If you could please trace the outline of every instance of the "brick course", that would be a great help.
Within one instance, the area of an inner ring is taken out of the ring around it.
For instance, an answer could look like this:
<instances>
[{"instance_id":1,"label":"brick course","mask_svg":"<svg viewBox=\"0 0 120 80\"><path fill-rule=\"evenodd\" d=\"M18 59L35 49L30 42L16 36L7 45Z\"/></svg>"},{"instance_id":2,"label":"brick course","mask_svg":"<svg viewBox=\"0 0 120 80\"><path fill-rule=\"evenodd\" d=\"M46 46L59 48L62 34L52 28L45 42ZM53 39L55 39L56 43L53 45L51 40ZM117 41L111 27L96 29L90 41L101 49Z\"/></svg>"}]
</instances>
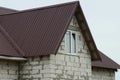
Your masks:
<instances>
[{"instance_id":1,"label":"brick course","mask_svg":"<svg viewBox=\"0 0 120 80\"><path fill-rule=\"evenodd\" d=\"M9 61L5 60L7 61L1 60L0 61L0 80L18 80L18 63Z\"/></svg>"},{"instance_id":2,"label":"brick course","mask_svg":"<svg viewBox=\"0 0 120 80\"><path fill-rule=\"evenodd\" d=\"M95 68L96 67L94 67L92 70L92 80L115 80L115 71L111 69Z\"/></svg>"}]
</instances>

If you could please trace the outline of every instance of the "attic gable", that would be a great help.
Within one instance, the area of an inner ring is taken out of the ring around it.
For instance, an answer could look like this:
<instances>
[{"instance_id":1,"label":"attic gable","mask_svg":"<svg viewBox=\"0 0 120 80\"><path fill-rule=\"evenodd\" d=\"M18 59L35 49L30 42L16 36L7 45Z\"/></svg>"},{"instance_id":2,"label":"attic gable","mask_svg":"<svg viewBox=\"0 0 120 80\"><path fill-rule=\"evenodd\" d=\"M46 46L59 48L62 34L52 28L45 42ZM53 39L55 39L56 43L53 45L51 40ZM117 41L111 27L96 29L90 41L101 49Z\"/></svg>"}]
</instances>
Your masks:
<instances>
[{"instance_id":1,"label":"attic gable","mask_svg":"<svg viewBox=\"0 0 120 80\"><path fill-rule=\"evenodd\" d=\"M61 43L59 48L58 53L68 54L73 55L79 55L84 54L85 56L85 54L89 55L90 58L90 52L87 45L86 44L85 40L82 33L80 29L77 21L75 16L73 16L68 28Z\"/></svg>"},{"instance_id":2,"label":"attic gable","mask_svg":"<svg viewBox=\"0 0 120 80\"><path fill-rule=\"evenodd\" d=\"M23 56L25 57L34 56L42 56L52 54L56 54L60 44L69 26L71 20L75 13L75 17L76 16L80 29L81 27L82 33L89 49L92 57L92 60L99 60L100 58L98 54L97 53L97 49L90 32L84 16L80 7L79 2L72 2L70 3L63 4L51 6L48 7L31 10L24 11L15 13L14 14L2 15L0 17L0 23L2 26L17 45L20 48L21 52L24 52Z\"/></svg>"}]
</instances>

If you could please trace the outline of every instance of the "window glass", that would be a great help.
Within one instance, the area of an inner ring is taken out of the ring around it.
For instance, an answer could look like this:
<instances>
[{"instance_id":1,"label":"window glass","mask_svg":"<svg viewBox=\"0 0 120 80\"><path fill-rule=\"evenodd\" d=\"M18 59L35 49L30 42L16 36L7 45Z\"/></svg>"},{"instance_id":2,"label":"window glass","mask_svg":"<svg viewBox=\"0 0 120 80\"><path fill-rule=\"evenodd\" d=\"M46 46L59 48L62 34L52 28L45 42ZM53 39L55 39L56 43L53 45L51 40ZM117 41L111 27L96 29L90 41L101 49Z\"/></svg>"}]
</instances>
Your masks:
<instances>
[{"instance_id":1,"label":"window glass","mask_svg":"<svg viewBox=\"0 0 120 80\"><path fill-rule=\"evenodd\" d=\"M76 43L77 37L76 39L77 35L76 37L76 32L71 31L67 31L65 37L65 49L67 53L76 53L76 47L77 49L76 45L77 47Z\"/></svg>"},{"instance_id":2,"label":"window glass","mask_svg":"<svg viewBox=\"0 0 120 80\"><path fill-rule=\"evenodd\" d=\"M65 43L66 48L66 52L70 53L71 51L71 34L68 30L66 33L65 41L66 45Z\"/></svg>"},{"instance_id":3,"label":"window glass","mask_svg":"<svg viewBox=\"0 0 120 80\"><path fill-rule=\"evenodd\" d=\"M75 33L72 33L71 38L71 53L76 53L76 37Z\"/></svg>"}]
</instances>

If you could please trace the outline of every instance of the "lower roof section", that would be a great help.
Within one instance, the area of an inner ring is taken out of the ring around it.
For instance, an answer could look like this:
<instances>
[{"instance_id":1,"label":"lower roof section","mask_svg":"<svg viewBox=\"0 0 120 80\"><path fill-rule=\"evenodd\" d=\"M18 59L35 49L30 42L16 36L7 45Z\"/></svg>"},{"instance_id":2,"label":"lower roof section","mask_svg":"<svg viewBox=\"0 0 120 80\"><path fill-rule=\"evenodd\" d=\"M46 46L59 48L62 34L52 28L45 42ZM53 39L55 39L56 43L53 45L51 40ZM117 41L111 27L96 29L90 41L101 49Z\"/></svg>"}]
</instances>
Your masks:
<instances>
[{"instance_id":1,"label":"lower roof section","mask_svg":"<svg viewBox=\"0 0 120 80\"><path fill-rule=\"evenodd\" d=\"M103 68L112 69L120 69L120 65L115 62L111 59L101 52L99 50L100 58L101 56L101 61L92 61L92 66L95 67Z\"/></svg>"}]
</instances>

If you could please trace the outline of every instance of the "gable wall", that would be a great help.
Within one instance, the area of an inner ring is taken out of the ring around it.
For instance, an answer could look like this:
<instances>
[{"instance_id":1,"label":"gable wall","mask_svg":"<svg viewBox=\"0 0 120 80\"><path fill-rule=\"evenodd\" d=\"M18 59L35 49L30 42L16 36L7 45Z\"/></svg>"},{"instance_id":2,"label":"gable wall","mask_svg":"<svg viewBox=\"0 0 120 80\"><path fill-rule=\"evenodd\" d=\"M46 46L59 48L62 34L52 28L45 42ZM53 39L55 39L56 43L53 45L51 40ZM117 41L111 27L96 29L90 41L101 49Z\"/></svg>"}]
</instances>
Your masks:
<instances>
[{"instance_id":1,"label":"gable wall","mask_svg":"<svg viewBox=\"0 0 120 80\"><path fill-rule=\"evenodd\" d=\"M88 49L84 39L83 40L82 32L81 34L80 29L75 18L76 17L74 17L71 22L69 27L68 30L71 30L76 32L78 33L77 37L78 35L77 49L78 49L76 54L75 55L69 54L68 55L65 51L65 37L63 40L59 48L58 52L56 56L55 55L51 55L51 57L53 57L52 59L56 60L54 61L59 61L55 63L57 64L55 65L62 65L60 66L64 69L57 69L62 72L58 74L55 74L60 78L62 78L66 80L68 79L71 80L90 80L91 78L90 79L91 75L91 57Z\"/></svg>"},{"instance_id":2,"label":"gable wall","mask_svg":"<svg viewBox=\"0 0 120 80\"><path fill-rule=\"evenodd\" d=\"M15 62L8 61L2 60L0 60L0 80L18 80L18 64Z\"/></svg>"},{"instance_id":3,"label":"gable wall","mask_svg":"<svg viewBox=\"0 0 120 80\"><path fill-rule=\"evenodd\" d=\"M111 69L95 68L96 67L94 67L92 70L92 80L115 80L115 71Z\"/></svg>"}]
</instances>

